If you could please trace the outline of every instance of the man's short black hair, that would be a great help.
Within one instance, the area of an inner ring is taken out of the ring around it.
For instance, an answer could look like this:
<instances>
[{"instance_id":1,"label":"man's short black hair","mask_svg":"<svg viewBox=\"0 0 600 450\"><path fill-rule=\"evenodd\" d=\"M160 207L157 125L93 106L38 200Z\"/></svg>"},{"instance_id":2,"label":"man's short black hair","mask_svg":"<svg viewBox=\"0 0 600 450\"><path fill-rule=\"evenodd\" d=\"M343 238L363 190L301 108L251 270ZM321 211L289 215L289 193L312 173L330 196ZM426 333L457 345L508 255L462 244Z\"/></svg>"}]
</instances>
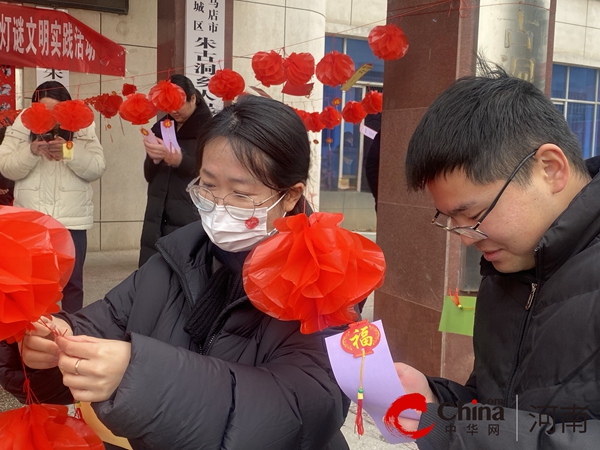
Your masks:
<instances>
[{"instance_id":1,"label":"man's short black hair","mask_svg":"<svg viewBox=\"0 0 600 450\"><path fill-rule=\"evenodd\" d=\"M544 144L551 143L561 148L574 171L586 176L587 172L579 142L570 129L564 117L544 94L531 83L508 75L505 71L498 67L491 68L480 59L479 63L483 76L470 76L459 79L436 99L422 118L409 142L405 168L408 187L413 190L421 190L437 177L458 170L463 170L470 181L477 184L486 184L507 178L523 158ZM521 170L514 180L522 185L530 183L531 159Z\"/></svg>"}]
</instances>

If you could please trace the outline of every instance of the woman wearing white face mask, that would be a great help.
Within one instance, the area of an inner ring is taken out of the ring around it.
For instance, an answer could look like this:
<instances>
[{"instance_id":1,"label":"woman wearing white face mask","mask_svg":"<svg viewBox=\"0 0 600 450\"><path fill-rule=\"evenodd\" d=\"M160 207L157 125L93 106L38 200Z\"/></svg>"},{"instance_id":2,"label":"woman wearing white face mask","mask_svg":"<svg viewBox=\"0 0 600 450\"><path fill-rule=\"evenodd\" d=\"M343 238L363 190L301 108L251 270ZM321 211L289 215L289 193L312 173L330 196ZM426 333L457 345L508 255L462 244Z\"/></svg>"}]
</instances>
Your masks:
<instances>
[{"instance_id":1,"label":"woman wearing white face mask","mask_svg":"<svg viewBox=\"0 0 600 450\"><path fill-rule=\"evenodd\" d=\"M306 449L348 449L340 430L345 414L343 397L333 377L320 334L302 335L297 321L283 322L261 313L249 302L242 285L241 269L248 251L274 231L273 220L305 210L303 192L309 169L310 147L304 124L292 109L274 100L247 95L215 116L199 135L199 178L187 187L203 219L161 238L156 245L159 253L100 301L83 309L77 316L62 314L52 319L60 337L49 342L47 328L39 326L23 342L22 355L28 367L38 369L30 383L40 402L52 393L56 402L56 385L48 381L59 379L66 386L63 398L91 401L100 420L115 434L127 438L133 449ZM16 354L14 371L7 376L0 371L0 381L22 376ZM5 362L11 359L0 352Z\"/></svg>"}]
</instances>

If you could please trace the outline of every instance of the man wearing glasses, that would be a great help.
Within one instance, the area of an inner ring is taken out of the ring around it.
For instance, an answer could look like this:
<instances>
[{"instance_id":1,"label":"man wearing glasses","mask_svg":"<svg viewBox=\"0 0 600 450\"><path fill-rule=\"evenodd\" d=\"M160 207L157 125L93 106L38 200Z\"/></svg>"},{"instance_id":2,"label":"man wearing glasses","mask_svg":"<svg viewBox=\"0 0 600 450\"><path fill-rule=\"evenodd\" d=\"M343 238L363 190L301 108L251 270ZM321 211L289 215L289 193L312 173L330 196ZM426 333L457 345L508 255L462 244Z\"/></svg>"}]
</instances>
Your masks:
<instances>
[{"instance_id":1,"label":"man wearing glasses","mask_svg":"<svg viewBox=\"0 0 600 450\"><path fill-rule=\"evenodd\" d=\"M409 143L405 169L409 189L429 191L437 212L431 223L437 228L459 235L464 244L473 245L482 252L481 273L483 277L477 298L473 340L475 359L472 375L464 386L449 380L426 377L414 368L397 362L398 374L407 391L421 393L429 403L444 404L443 408L429 404L418 425L420 429L436 423L431 432L417 442L420 449L597 448L600 437L600 176L593 179L583 159L579 143L566 122L549 99L529 82L510 77L500 70L483 67L486 76L459 79L434 102L423 117ZM464 421L467 408L473 413L485 403L497 403L501 399L502 414L475 416L483 420ZM403 419L403 427L416 430L417 424ZM478 424L475 434L469 423Z\"/></svg>"}]
</instances>

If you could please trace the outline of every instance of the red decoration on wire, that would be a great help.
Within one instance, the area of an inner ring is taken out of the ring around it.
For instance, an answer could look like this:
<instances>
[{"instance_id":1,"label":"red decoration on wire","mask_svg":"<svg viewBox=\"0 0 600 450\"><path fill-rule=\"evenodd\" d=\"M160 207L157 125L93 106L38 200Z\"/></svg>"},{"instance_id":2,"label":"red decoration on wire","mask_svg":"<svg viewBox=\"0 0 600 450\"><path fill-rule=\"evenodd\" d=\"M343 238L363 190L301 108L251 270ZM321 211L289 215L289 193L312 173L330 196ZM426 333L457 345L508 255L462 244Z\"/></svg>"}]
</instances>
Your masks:
<instances>
[{"instance_id":1,"label":"red decoration on wire","mask_svg":"<svg viewBox=\"0 0 600 450\"><path fill-rule=\"evenodd\" d=\"M212 94L226 101L234 100L237 96L243 92L245 87L245 83L243 77L238 73L227 68L218 70L216 72L211 78L208 84L208 88Z\"/></svg>"},{"instance_id":2,"label":"red decoration on wire","mask_svg":"<svg viewBox=\"0 0 600 450\"><path fill-rule=\"evenodd\" d=\"M137 88L136 86L132 84L124 83L122 87L122 95L126 97L137 92Z\"/></svg>"},{"instance_id":3,"label":"red decoration on wire","mask_svg":"<svg viewBox=\"0 0 600 450\"><path fill-rule=\"evenodd\" d=\"M69 416L67 406L61 405L37 404L31 404L21 408L10 410L0 414L0 440L2 449L11 450L25 449L66 450L104 450L104 444L98 435L81 419Z\"/></svg>"},{"instance_id":4,"label":"red decoration on wire","mask_svg":"<svg viewBox=\"0 0 600 450\"><path fill-rule=\"evenodd\" d=\"M123 119L128 121L135 125L142 125L148 123L151 118L155 117L158 111L152 102L144 94L138 93L129 95L119 108L119 114Z\"/></svg>"},{"instance_id":5,"label":"red decoration on wire","mask_svg":"<svg viewBox=\"0 0 600 450\"><path fill-rule=\"evenodd\" d=\"M75 262L75 251L69 231L55 219L38 211L15 207L3 206L0 210L0 340L7 339L12 342L21 338L31 322L37 321L41 316L60 311L57 303L62 297L62 289L69 280Z\"/></svg>"},{"instance_id":6,"label":"red decoration on wire","mask_svg":"<svg viewBox=\"0 0 600 450\"><path fill-rule=\"evenodd\" d=\"M61 129L73 132L76 132L91 125L94 119L94 114L90 107L81 100L68 100L57 103L52 110L52 115L60 125Z\"/></svg>"},{"instance_id":7,"label":"red decoration on wire","mask_svg":"<svg viewBox=\"0 0 600 450\"><path fill-rule=\"evenodd\" d=\"M123 101L123 97L117 94L111 94L105 93L98 96L89 99L89 103L103 116L108 119L115 116L119 112L119 108Z\"/></svg>"},{"instance_id":8,"label":"red decoration on wire","mask_svg":"<svg viewBox=\"0 0 600 450\"><path fill-rule=\"evenodd\" d=\"M303 120L307 131L314 132L319 132L326 127L321 121L319 112L313 112L311 113L307 113Z\"/></svg>"},{"instance_id":9,"label":"red decoration on wire","mask_svg":"<svg viewBox=\"0 0 600 450\"><path fill-rule=\"evenodd\" d=\"M31 107L22 112L22 122L25 127L35 134L39 134L40 135L45 133L52 129L56 124L56 120L53 116L51 111L47 108L45 104L38 102L33 102Z\"/></svg>"},{"instance_id":10,"label":"red decoration on wire","mask_svg":"<svg viewBox=\"0 0 600 450\"><path fill-rule=\"evenodd\" d=\"M284 61L284 65L287 75L288 83L293 86L301 86L307 84L312 77L315 71L315 61L313 55L309 53L297 53L293 52Z\"/></svg>"},{"instance_id":11,"label":"red decoration on wire","mask_svg":"<svg viewBox=\"0 0 600 450\"><path fill-rule=\"evenodd\" d=\"M374 27L369 34L368 39L368 43L375 56L386 61L399 59L405 55L408 50L408 39L402 30L396 25L392 23L387 24Z\"/></svg>"},{"instance_id":12,"label":"red decoration on wire","mask_svg":"<svg viewBox=\"0 0 600 450\"><path fill-rule=\"evenodd\" d=\"M342 119L342 116L338 110L331 106L326 106L323 110L319 115L319 121L323 124L325 128L331 129L340 124Z\"/></svg>"},{"instance_id":13,"label":"red decoration on wire","mask_svg":"<svg viewBox=\"0 0 600 450\"><path fill-rule=\"evenodd\" d=\"M367 114L374 114L378 113L382 111L382 99L383 95L380 92L373 90L367 92L365 96L361 102L363 108Z\"/></svg>"},{"instance_id":14,"label":"red decoration on wire","mask_svg":"<svg viewBox=\"0 0 600 450\"><path fill-rule=\"evenodd\" d=\"M274 225L280 232L257 245L246 258L243 269L244 288L254 306L265 313L281 320L300 320L301 332L307 334L332 326L339 326L355 321L358 316L352 307L384 282L385 262L383 253L377 245L365 237L339 227L343 219L343 214L317 212L308 217L302 214L276 219Z\"/></svg>"},{"instance_id":15,"label":"red decoration on wire","mask_svg":"<svg viewBox=\"0 0 600 450\"><path fill-rule=\"evenodd\" d=\"M332 51L324 56L319 62L316 67L316 77L322 84L334 87L345 83L353 74L355 70L355 66L350 56L340 53L336 51Z\"/></svg>"},{"instance_id":16,"label":"red decoration on wire","mask_svg":"<svg viewBox=\"0 0 600 450\"><path fill-rule=\"evenodd\" d=\"M21 112L22 110L11 109L8 109L0 111L0 126L2 127L6 127L11 126L14 122L16 118Z\"/></svg>"},{"instance_id":17,"label":"red decoration on wire","mask_svg":"<svg viewBox=\"0 0 600 450\"><path fill-rule=\"evenodd\" d=\"M359 123L365 118L367 114L360 103L355 101L347 102L342 111L342 116L345 121L351 123Z\"/></svg>"},{"instance_id":18,"label":"red decoration on wire","mask_svg":"<svg viewBox=\"0 0 600 450\"><path fill-rule=\"evenodd\" d=\"M282 56L275 51L271 50L270 52L258 52L253 55L251 64L257 80L267 87L283 84L287 80L286 73Z\"/></svg>"},{"instance_id":19,"label":"red decoration on wire","mask_svg":"<svg viewBox=\"0 0 600 450\"><path fill-rule=\"evenodd\" d=\"M186 95L184 90L179 86L169 80L162 80L150 89L148 96L149 99L159 110L167 112L176 111L180 109L184 104L186 100Z\"/></svg>"}]
</instances>

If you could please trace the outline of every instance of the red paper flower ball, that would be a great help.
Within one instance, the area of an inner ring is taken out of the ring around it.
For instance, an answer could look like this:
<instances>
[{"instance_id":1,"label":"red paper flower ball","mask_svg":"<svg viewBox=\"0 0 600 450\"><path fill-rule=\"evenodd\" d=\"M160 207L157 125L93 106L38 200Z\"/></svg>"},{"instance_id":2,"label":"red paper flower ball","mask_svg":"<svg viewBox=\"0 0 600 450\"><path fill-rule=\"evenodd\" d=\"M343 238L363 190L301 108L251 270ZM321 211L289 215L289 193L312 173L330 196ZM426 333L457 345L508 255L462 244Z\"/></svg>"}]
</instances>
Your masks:
<instances>
[{"instance_id":1,"label":"red paper flower ball","mask_svg":"<svg viewBox=\"0 0 600 450\"><path fill-rule=\"evenodd\" d=\"M319 115L319 121L323 124L325 128L331 129L340 124L342 119L342 116L338 110L331 106L327 106Z\"/></svg>"},{"instance_id":2,"label":"red paper flower ball","mask_svg":"<svg viewBox=\"0 0 600 450\"><path fill-rule=\"evenodd\" d=\"M33 102L31 107L26 109L22 114L22 122L25 127L35 134L44 134L53 128L56 124L56 120L53 116L51 111L47 108L45 104L38 102Z\"/></svg>"},{"instance_id":3,"label":"red paper flower ball","mask_svg":"<svg viewBox=\"0 0 600 450\"><path fill-rule=\"evenodd\" d=\"M126 97L129 95L136 93L137 89L137 88L135 85L127 83L124 83L122 87L122 95Z\"/></svg>"},{"instance_id":4,"label":"red paper flower ball","mask_svg":"<svg viewBox=\"0 0 600 450\"><path fill-rule=\"evenodd\" d=\"M95 97L91 103L94 108L101 114L106 118L110 118L116 115L119 111L119 106L123 103L123 99L120 95L116 94L112 94L104 93L99 96Z\"/></svg>"},{"instance_id":5,"label":"red paper flower ball","mask_svg":"<svg viewBox=\"0 0 600 450\"><path fill-rule=\"evenodd\" d=\"M324 56L319 62L316 67L316 76L319 81L325 85L335 87L345 83L353 74L355 70L355 66L350 56L340 53L336 51L332 51Z\"/></svg>"},{"instance_id":6,"label":"red paper flower ball","mask_svg":"<svg viewBox=\"0 0 600 450\"><path fill-rule=\"evenodd\" d=\"M245 90L245 83L243 77L238 73L229 69L222 69L217 71L211 78L208 84L208 87L211 93L225 101L233 100Z\"/></svg>"},{"instance_id":7,"label":"red paper flower ball","mask_svg":"<svg viewBox=\"0 0 600 450\"><path fill-rule=\"evenodd\" d=\"M142 93L138 93L129 95L119 108L119 114L123 119L128 121L135 125L142 125L147 123L151 118L155 117L158 111L152 102Z\"/></svg>"},{"instance_id":8,"label":"red paper flower ball","mask_svg":"<svg viewBox=\"0 0 600 450\"><path fill-rule=\"evenodd\" d=\"M315 71L315 60L311 53L291 53L284 61L284 65L288 81L289 84L295 86L302 86L309 82Z\"/></svg>"},{"instance_id":9,"label":"red paper flower ball","mask_svg":"<svg viewBox=\"0 0 600 450\"><path fill-rule=\"evenodd\" d=\"M252 58L252 66L256 79L261 82L264 86L269 87L272 85L279 85L284 83L287 78L282 56L272 50L269 52L257 52Z\"/></svg>"},{"instance_id":10,"label":"red paper flower ball","mask_svg":"<svg viewBox=\"0 0 600 450\"><path fill-rule=\"evenodd\" d=\"M160 80L158 84L151 88L148 97L150 100L159 110L167 112L176 111L180 109L184 104L186 100L186 95L184 90L179 86L173 83L169 80Z\"/></svg>"},{"instance_id":11,"label":"red paper flower ball","mask_svg":"<svg viewBox=\"0 0 600 450\"><path fill-rule=\"evenodd\" d=\"M359 123L365 118L367 114L360 103L355 101L347 102L342 111L342 116L345 121L351 123Z\"/></svg>"},{"instance_id":12,"label":"red paper flower ball","mask_svg":"<svg viewBox=\"0 0 600 450\"><path fill-rule=\"evenodd\" d=\"M377 91L372 90L367 92L365 96L361 102L363 108L367 114L374 114L378 113L382 111L382 93Z\"/></svg>"},{"instance_id":13,"label":"red paper flower ball","mask_svg":"<svg viewBox=\"0 0 600 450\"><path fill-rule=\"evenodd\" d=\"M320 132L325 126L321 121L319 112L306 113L308 114L304 118L304 123L307 130L313 132Z\"/></svg>"},{"instance_id":14,"label":"red paper flower ball","mask_svg":"<svg viewBox=\"0 0 600 450\"><path fill-rule=\"evenodd\" d=\"M73 132L76 132L91 125L94 119L94 114L90 107L81 100L68 100L57 103L52 110L52 114L59 124L61 129Z\"/></svg>"},{"instance_id":15,"label":"red paper flower ball","mask_svg":"<svg viewBox=\"0 0 600 450\"><path fill-rule=\"evenodd\" d=\"M274 224L279 233L257 245L246 258L243 269L243 281L245 290L254 306L265 313L281 320L300 320L301 332L307 334L332 326L339 326L355 321L357 316L352 307L383 283L385 268L383 252L375 243L360 235L344 229L339 226L343 219L343 214L317 212L308 217L302 214L276 219Z\"/></svg>"},{"instance_id":16,"label":"red paper flower ball","mask_svg":"<svg viewBox=\"0 0 600 450\"><path fill-rule=\"evenodd\" d=\"M374 27L369 34L368 39L368 43L375 56L386 61L399 59L405 55L408 50L408 41L406 36L402 30L396 25L391 23L389 24Z\"/></svg>"}]
</instances>

